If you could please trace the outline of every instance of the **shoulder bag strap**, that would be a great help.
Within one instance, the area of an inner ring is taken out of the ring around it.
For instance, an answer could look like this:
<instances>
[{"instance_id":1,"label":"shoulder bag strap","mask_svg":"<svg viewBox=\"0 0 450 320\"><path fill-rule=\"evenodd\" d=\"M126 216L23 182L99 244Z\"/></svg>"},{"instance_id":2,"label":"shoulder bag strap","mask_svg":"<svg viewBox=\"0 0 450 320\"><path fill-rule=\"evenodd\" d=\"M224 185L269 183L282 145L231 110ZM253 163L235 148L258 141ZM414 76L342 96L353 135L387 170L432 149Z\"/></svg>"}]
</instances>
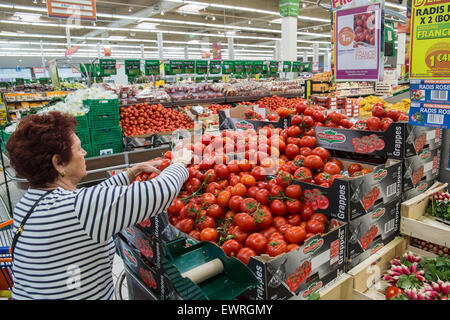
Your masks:
<instances>
[{"instance_id":1,"label":"shoulder bag strap","mask_svg":"<svg viewBox=\"0 0 450 320\"><path fill-rule=\"evenodd\" d=\"M12 257L13 259L13 253L18 239L22 233L23 231L24 226L26 222L37 205L42 199L54 190L49 190L44 194L35 202L26 215L23 219L21 224L17 230L15 234L9 250Z\"/></svg>"}]
</instances>

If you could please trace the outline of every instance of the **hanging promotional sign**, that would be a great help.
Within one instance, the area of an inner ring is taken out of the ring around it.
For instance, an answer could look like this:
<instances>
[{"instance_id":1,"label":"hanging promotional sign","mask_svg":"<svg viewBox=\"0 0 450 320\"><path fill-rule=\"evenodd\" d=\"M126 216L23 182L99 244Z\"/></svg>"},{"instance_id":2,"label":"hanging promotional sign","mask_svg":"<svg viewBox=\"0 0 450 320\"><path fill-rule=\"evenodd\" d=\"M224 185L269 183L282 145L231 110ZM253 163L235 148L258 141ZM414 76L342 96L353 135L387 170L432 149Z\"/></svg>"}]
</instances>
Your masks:
<instances>
[{"instance_id":1,"label":"hanging promotional sign","mask_svg":"<svg viewBox=\"0 0 450 320\"><path fill-rule=\"evenodd\" d=\"M65 54L66 57L70 56L76 53L77 51L78 53L79 47L77 46L76 46L66 49Z\"/></svg>"},{"instance_id":2,"label":"hanging promotional sign","mask_svg":"<svg viewBox=\"0 0 450 320\"><path fill-rule=\"evenodd\" d=\"M381 2L368 5L335 11L335 26L334 30L335 34L335 78L339 81L380 81L382 74L380 71L382 68L381 28L382 22Z\"/></svg>"},{"instance_id":3,"label":"hanging promotional sign","mask_svg":"<svg viewBox=\"0 0 450 320\"><path fill-rule=\"evenodd\" d=\"M450 79L450 6L448 0L412 0L411 20L410 61L410 79Z\"/></svg>"},{"instance_id":4,"label":"hanging promotional sign","mask_svg":"<svg viewBox=\"0 0 450 320\"><path fill-rule=\"evenodd\" d=\"M59 18L90 20L96 20L96 5L95 0L47 0L47 5L48 17Z\"/></svg>"},{"instance_id":5,"label":"hanging promotional sign","mask_svg":"<svg viewBox=\"0 0 450 320\"><path fill-rule=\"evenodd\" d=\"M220 60L222 59L221 50L222 48L220 43L215 43L215 41L212 45L213 60Z\"/></svg>"}]
</instances>

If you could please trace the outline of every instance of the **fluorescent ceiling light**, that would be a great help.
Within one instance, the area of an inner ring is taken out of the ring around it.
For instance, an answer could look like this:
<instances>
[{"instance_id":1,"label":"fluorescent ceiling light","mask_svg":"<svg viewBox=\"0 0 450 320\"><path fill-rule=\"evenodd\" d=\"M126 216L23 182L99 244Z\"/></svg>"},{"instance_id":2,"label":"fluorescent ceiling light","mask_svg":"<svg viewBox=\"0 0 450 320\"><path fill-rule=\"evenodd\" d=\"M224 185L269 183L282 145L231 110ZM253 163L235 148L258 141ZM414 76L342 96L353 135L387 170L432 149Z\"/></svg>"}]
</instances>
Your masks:
<instances>
[{"instance_id":1,"label":"fluorescent ceiling light","mask_svg":"<svg viewBox=\"0 0 450 320\"><path fill-rule=\"evenodd\" d=\"M40 21L41 14L30 13L26 12L15 12L13 16L13 18L26 21Z\"/></svg>"},{"instance_id":2,"label":"fluorescent ceiling light","mask_svg":"<svg viewBox=\"0 0 450 320\"><path fill-rule=\"evenodd\" d=\"M181 7L176 11L185 12L197 13L200 11L208 7L208 4L201 4L191 3L193 4L188 4Z\"/></svg>"},{"instance_id":3,"label":"fluorescent ceiling light","mask_svg":"<svg viewBox=\"0 0 450 320\"><path fill-rule=\"evenodd\" d=\"M111 36L107 38L109 39L107 40L122 40L127 38L124 36Z\"/></svg>"},{"instance_id":4,"label":"fluorescent ceiling light","mask_svg":"<svg viewBox=\"0 0 450 320\"><path fill-rule=\"evenodd\" d=\"M136 27L140 29L152 30L157 28L155 27L159 25L159 24L143 22L141 23L139 23Z\"/></svg>"}]
</instances>

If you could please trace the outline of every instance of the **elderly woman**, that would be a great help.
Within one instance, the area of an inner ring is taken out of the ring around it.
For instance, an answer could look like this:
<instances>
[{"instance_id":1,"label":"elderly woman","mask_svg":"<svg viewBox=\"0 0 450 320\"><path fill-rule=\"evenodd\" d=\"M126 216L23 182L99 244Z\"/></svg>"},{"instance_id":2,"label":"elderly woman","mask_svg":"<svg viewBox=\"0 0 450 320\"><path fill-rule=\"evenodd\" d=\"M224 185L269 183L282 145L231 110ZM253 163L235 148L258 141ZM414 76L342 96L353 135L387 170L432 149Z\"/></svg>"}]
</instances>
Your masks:
<instances>
[{"instance_id":1,"label":"elderly woman","mask_svg":"<svg viewBox=\"0 0 450 320\"><path fill-rule=\"evenodd\" d=\"M85 155L78 138L74 131L77 124L74 117L57 112L52 112L42 115L30 115L21 120L16 130L8 140L6 146L12 166L18 174L28 180L30 187L28 191L16 206L14 212L14 230L24 230L19 235L13 251L13 275L14 285L12 293L13 299L115 299L112 269L115 248L112 236L125 229L164 211L175 198L188 176L188 172L181 159L167 168L156 178L146 182L130 184L140 172L159 172L156 168L160 163L156 161L141 163L93 187L77 189L77 185L86 174Z\"/></svg>"}]
</instances>

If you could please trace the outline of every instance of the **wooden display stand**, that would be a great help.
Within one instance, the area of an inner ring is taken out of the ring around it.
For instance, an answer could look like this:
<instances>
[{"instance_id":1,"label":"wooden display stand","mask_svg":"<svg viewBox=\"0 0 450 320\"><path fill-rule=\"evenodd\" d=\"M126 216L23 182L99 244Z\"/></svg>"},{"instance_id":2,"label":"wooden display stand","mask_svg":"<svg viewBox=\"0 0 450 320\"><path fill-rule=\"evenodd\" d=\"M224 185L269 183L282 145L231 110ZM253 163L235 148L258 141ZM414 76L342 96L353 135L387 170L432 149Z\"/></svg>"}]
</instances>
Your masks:
<instances>
[{"instance_id":1,"label":"wooden display stand","mask_svg":"<svg viewBox=\"0 0 450 320\"><path fill-rule=\"evenodd\" d=\"M441 191L447 188L448 183L437 183L424 193L402 203L401 212L400 232L405 235L443 246L450 247L450 226L438 221L433 217L426 214L426 210L430 202L429 198L433 193Z\"/></svg>"},{"instance_id":2,"label":"wooden display stand","mask_svg":"<svg viewBox=\"0 0 450 320\"><path fill-rule=\"evenodd\" d=\"M410 251L416 254L427 257L437 257L433 253L427 252L410 246L407 238L397 237L382 249L366 260L347 272L353 279L353 300L385 300L385 289L390 286L383 278L390 266L390 261L397 256L402 256L406 251Z\"/></svg>"}]
</instances>

